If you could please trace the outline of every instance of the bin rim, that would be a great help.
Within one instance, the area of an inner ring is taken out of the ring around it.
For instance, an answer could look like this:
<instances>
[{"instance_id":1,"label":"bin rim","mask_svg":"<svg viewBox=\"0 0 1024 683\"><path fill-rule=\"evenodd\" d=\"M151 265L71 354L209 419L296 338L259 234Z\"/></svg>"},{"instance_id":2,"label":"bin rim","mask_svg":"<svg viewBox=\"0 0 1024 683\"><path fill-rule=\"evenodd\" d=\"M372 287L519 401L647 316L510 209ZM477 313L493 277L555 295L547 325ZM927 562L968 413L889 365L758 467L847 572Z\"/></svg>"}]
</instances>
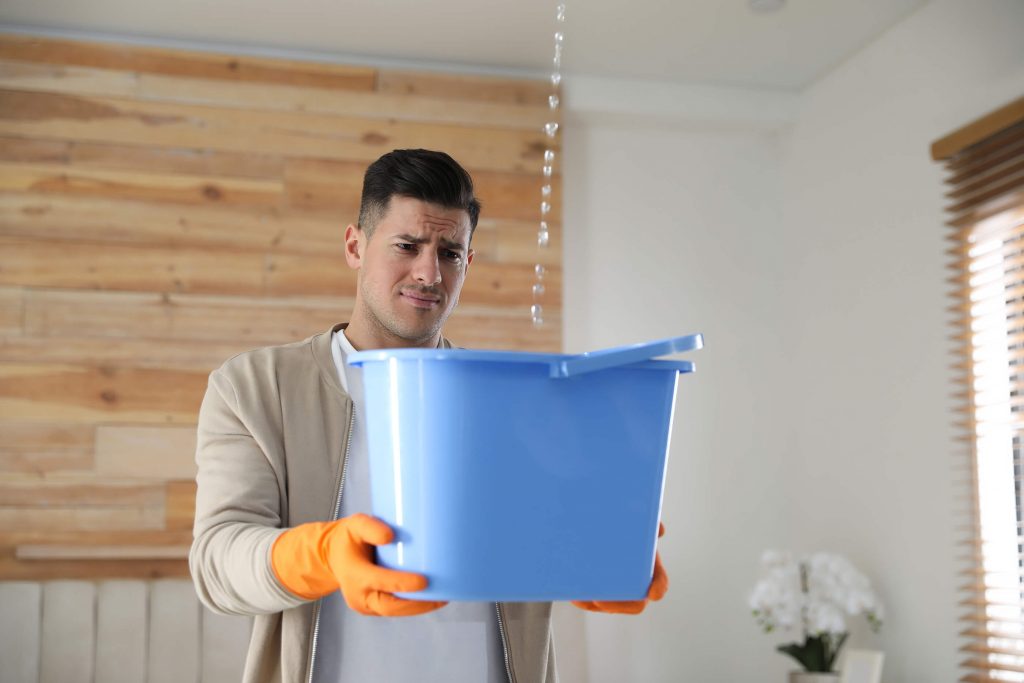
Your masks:
<instances>
[{"instance_id":1,"label":"bin rim","mask_svg":"<svg viewBox=\"0 0 1024 683\"><path fill-rule=\"evenodd\" d=\"M476 349L405 348L357 351L346 356L346 364L359 367L367 363L383 362L392 360L407 361L411 360L444 361L451 360L469 362L533 364L542 365L548 368L557 367L567 361L580 358L587 355L559 354L513 351L480 350ZM644 360L616 366L620 368L656 370L688 373L696 371L694 362L679 360Z\"/></svg>"}]
</instances>

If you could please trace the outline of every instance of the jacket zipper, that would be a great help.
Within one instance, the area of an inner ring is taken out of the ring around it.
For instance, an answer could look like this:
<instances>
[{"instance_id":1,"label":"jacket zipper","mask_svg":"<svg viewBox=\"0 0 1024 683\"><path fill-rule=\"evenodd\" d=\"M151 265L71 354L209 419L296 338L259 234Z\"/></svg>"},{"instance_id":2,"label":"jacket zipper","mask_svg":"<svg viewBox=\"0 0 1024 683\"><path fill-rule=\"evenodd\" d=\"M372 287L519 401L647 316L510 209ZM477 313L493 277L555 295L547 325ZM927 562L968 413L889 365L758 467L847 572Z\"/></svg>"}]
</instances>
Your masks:
<instances>
[{"instance_id":1,"label":"jacket zipper","mask_svg":"<svg viewBox=\"0 0 1024 683\"><path fill-rule=\"evenodd\" d=\"M337 520L340 514L343 490L351 446L352 431L354 427L355 409L353 404L351 408L351 414L348 435L341 470L338 478L336 502L332 521ZM308 683L312 683L319 631L319 624L322 602L322 598L315 603L313 619L313 629L309 665Z\"/></svg>"},{"instance_id":2,"label":"jacket zipper","mask_svg":"<svg viewBox=\"0 0 1024 683\"><path fill-rule=\"evenodd\" d=\"M503 651L505 668L509 683L516 683L512 670L504 623L504 615L502 607L500 603L496 602L495 604L498 620L498 627Z\"/></svg>"}]
</instances>

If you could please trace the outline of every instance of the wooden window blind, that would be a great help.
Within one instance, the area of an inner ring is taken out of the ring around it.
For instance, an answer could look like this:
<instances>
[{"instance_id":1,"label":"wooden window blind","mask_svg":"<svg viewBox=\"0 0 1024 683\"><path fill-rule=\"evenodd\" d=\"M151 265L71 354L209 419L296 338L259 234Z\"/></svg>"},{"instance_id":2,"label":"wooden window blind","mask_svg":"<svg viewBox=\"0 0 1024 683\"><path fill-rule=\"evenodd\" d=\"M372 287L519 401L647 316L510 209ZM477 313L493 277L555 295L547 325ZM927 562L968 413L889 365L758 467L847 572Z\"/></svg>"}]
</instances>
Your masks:
<instances>
[{"instance_id":1,"label":"wooden window blind","mask_svg":"<svg viewBox=\"0 0 1024 683\"><path fill-rule=\"evenodd\" d=\"M960 681L971 683L987 681L1024 681L1024 418L1024 102L1024 97L936 142L932 148L933 159L945 161L947 169L950 257L954 333L958 440L965 446L966 470L964 485L969 504L960 600L964 659Z\"/></svg>"}]
</instances>

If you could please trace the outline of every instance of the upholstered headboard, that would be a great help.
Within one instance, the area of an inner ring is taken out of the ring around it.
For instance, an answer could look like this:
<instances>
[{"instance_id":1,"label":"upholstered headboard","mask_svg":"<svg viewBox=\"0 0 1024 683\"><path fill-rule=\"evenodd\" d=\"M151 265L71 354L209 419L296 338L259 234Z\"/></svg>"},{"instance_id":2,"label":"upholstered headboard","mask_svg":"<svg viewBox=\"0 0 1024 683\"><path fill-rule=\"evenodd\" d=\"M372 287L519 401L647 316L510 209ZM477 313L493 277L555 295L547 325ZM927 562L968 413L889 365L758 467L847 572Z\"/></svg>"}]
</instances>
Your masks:
<instances>
[{"instance_id":1,"label":"upholstered headboard","mask_svg":"<svg viewBox=\"0 0 1024 683\"><path fill-rule=\"evenodd\" d=\"M100 581L0 582L0 676L6 683L227 683L240 680L252 622L249 618L219 616L201 607L189 580L110 580Z\"/></svg>"}]
</instances>

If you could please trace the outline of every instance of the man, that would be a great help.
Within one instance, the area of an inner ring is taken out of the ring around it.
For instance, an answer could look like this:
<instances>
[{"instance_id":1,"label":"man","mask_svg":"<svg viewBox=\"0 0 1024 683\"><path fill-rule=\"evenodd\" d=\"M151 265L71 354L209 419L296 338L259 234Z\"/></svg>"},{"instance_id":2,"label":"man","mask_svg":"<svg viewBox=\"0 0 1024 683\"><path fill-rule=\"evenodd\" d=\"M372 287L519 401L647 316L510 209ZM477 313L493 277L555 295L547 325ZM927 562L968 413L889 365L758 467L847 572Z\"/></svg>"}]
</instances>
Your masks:
<instances>
[{"instance_id":1,"label":"man","mask_svg":"<svg viewBox=\"0 0 1024 683\"><path fill-rule=\"evenodd\" d=\"M425 576L383 568L374 563L374 546L390 543L394 533L385 523L366 514L370 508L365 426L357 401L359 376L344 364L346 355L360 349L451 346L441 335L442 325L455 307L474 253L470 246L480 209L469 174L446 154L422 150L397 150L378 159L366 171L358 225L347 226L344 247L347 264L358 271L356 298L350 321L301 342L239 354L212 373L199 417L196 519L189 565L202 603L218 613L256 616L244 673L244 681L379 682L552 682L556 680L549 603L447 603L401 599L393 593L420 591L428 585ZM574 603L583 609L638 613L647 600L627 603ZM668 585L659 559L648 598L659 599Z\"/></svg>"}]
</instances>

